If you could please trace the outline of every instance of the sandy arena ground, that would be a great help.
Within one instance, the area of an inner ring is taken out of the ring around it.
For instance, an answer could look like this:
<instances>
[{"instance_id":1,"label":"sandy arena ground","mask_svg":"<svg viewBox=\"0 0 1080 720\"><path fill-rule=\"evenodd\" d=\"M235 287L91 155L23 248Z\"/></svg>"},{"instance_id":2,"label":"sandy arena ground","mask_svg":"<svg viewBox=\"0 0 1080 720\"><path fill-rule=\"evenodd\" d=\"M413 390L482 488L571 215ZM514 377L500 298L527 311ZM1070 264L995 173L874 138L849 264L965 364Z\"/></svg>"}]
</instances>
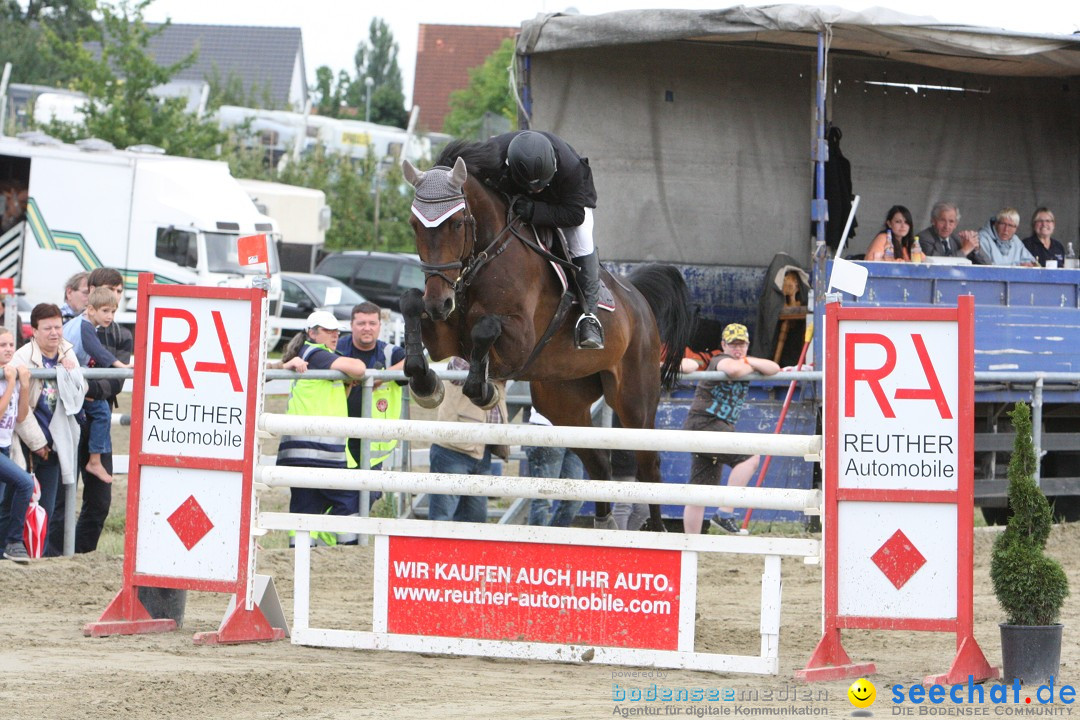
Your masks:
<instances>
[{"instance_id":1,"label":"sandy arena ground","mask_svg":"<svg viewBox=\"0 0 1080 720\"><path fill-rule=\"evenodd\" d=\"M271 644L209 647L192 644L192 633L217 629L228 599L220 594L190 593L183 630L168 634L93 639L82 637L82 624L96 619L120 586L122 559L97 554L36 562L30 568L0 561L0 604L0 719L66 718L335 719L386 718L601 718L622 716L620 711L644 704L614 703L611 685L647 687L653 681L670 687L733 688L738 691L817 692L817 699L790 703L750 700L732 703L652 703L655 714L694 716L744 709L785 708L780 718L815 709L817 717L850 717L853 709L846 698L847 681L797 686L793 673L804 666L820 635L820 569L790 558L783 561L784 595L779 676L767 678L666 670L654 680L626 680L623 668L298 647L286 641ZM702 558L697 625L699 648L715 652L756 654L760 564L733 557ZM948 668L954 649L952 636L928 633L845 631L844 644L853 660L877 662L875 717L894 715L888 687L897 682L906 685ZM372 552L367 548L324 548L313 552L312 627L370 628ZM1080 613L1080 560L1074 553L1080 542L1080 525L1055 527L1048 551L1064 562L1074 589L1062 615L1066 630L1059 683L1080 682L1080 645L1075 641ZM976 636L992 664L1001 664L997 624L1002 619L988 579L988 560L994 529L976 530L975 605ZM290 618L292 598L292 552L271 549L259 555L260 572L273 574ZM991 718L1007 711L1051 708L988 706ZM1059 704L1052 707L1064 716L1071 707Z\"/></svg>"}]
</instances>

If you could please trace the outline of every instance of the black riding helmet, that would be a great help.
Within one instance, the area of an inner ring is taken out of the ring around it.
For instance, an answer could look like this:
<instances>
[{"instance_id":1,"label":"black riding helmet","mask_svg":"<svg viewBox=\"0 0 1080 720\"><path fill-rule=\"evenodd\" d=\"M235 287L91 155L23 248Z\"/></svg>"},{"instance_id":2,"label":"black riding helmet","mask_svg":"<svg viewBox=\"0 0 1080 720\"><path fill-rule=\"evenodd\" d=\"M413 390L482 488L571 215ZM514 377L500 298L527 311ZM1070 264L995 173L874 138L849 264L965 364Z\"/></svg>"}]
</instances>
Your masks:
<instances>
[{"instance_id":1,"label":"black riding helmet","mask_svg":"<svg viewBox=\"0 0 1080 720\"><path fill-rule=\"evenodd\" d=\"M523 131L513 138L507 149L507 162L512 176L516 182L534 192L544 189L551 181L556 171L556 156L551 142L543 134L533 131Z\"/></svg>"}]
</instances>

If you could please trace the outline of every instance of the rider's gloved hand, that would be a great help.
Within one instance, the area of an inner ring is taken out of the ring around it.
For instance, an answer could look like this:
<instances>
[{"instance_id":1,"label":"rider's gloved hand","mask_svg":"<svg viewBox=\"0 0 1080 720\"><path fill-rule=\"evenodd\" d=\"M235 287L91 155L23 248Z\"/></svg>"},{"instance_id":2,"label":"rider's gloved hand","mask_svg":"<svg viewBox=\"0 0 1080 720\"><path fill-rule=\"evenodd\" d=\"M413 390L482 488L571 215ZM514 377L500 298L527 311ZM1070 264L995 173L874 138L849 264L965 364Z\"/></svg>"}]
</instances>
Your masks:
<instances>
[{"instance_id":1,"label":"rider's gloved hand","mask_svg":"<svg viewBox=\"0 0 1080 720\"><path fill-rule=\"evenodd\" d=\"M534 210L534 205L533 201L526 197L519 197L514 202L512 208L514 213L519 217L526 222L530 222L532 218Z\"/></svg>"}]
</instances>

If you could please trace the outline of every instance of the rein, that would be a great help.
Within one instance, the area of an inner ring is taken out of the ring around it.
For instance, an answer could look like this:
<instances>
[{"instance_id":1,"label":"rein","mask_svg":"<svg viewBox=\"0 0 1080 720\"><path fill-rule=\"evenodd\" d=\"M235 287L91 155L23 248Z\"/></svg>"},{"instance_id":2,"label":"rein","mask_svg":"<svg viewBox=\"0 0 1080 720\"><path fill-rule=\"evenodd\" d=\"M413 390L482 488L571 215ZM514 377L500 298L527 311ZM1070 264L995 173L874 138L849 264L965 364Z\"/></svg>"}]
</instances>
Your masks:
<instances>
[{"instance_id":1,"label":"rein","mask_svg":"<svg viewBox=\"0 0 1080 720\"><path fill-rule=\"evenodd\" d=\"M474 254L477 244L477 222L470 209L467 197L462 193L430 200L430 202L440 202L463 201L465 208L464 222L471 227L472 241L472 250L457 261L437 264L427 263L421 260L420 266L426 276L438 276L454 290L455 300L464 294L482 268L505 251L511 239L516 238L526 247L545 259L576 273L577 269L571 262L555 255L546 249L537 241L526 236L520 229L526 224L512 212L513 198L507 203L507 219L504 227L484 250ZM533 362L562 325L573 302L573 293L568 290L562 293L558 306L544 333L534 346L529 356L517 373L524 372ZM460 270L458 277L453 280L442 271Z\"/></svg>"}]
</instances>

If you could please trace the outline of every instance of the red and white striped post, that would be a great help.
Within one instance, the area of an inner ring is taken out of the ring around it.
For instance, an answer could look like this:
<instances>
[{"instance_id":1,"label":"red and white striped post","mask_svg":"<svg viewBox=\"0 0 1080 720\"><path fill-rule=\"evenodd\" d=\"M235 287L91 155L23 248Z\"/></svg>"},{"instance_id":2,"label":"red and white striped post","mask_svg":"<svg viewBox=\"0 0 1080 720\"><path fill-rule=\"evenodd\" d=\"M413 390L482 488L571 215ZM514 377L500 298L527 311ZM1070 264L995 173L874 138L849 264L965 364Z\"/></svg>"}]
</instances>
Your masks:
<instances>
[{"instance_id":1,"label":"red and white striped post","mask_svg":"<svg viewBox=\"0 0 1080 720\"><path fill-rule=\"evenodd\" d=\"M957 308L842 308L838 302L826 305L824 584L823 635L806 667L795 675L808 681L826 681L874 673L874 663L852 663L841 643L842 629L908 630L956 633L957 651L949 671L927 678L927 682L953 684L997 678L997 670L989 665L973 635L973 499L974 305L972 296L960 296Z\"/></svg>"}]
</instances>

